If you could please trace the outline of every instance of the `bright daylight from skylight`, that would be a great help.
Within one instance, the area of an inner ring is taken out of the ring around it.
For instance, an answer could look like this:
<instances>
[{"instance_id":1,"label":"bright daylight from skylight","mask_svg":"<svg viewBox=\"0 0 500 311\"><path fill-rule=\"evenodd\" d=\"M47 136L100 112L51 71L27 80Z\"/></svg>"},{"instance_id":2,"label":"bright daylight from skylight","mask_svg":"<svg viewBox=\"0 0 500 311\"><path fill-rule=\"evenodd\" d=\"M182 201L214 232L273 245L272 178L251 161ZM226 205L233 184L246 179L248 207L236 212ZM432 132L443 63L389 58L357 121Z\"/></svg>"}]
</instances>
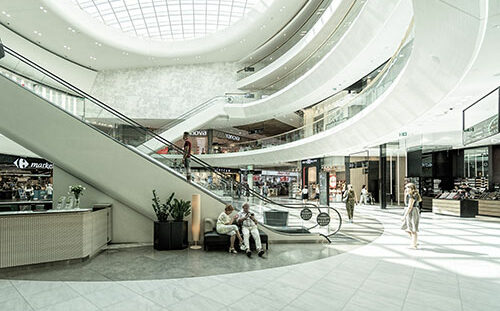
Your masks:
<instances>
[{"instance_id":1,"label":"bright daylight from skylight","mask_svg":"<svg viewBox=\"0 0 500 311\"><path fill-rule=\"evenodd\" d=\"M83 10L106 25L119 29L128 34L158 40L179 40L197 38L205 36L231 26L245 16L256 0L71 0Z\"/></svg>"}]
</instances>

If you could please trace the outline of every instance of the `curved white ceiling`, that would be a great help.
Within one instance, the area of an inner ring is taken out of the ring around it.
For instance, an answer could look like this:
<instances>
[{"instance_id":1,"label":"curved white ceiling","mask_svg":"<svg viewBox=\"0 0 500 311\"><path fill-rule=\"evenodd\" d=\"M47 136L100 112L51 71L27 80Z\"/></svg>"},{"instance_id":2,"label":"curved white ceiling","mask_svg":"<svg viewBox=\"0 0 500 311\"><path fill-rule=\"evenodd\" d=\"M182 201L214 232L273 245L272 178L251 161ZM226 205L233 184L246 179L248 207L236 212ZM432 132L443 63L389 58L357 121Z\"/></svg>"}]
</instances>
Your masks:
<instances>
[{"instance_id":1,"label":"curved white ceiling","mask_svg":"<svg viewBox=\"0 0 500 311\"><path fill-rule=\"evenodd\" d=\"M98 21L128 34L139 37L157 40L179 40L199 38L224 29L234 24L243 18L257 2L256 0L66 0L73 2L81 9Z\"/></svg>"}]
</instances>

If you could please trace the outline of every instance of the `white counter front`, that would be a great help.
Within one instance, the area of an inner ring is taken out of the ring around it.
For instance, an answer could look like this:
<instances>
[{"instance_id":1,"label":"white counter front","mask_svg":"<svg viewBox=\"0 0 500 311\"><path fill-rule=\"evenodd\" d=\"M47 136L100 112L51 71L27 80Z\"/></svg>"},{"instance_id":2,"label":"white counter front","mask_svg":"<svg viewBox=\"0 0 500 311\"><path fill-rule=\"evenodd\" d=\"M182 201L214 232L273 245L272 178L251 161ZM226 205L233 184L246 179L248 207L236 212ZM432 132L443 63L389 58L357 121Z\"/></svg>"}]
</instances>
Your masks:
<instances>
[{"instance_id":1,"label":"white counter front","mask_svg":"<svg viewBox=\"0 0 500 311\"><path fill-rule=\"evenodd\" d=\"M67 260L86 258L94 254L111 240L110 230L111 216L111 208L105 208L94 211L89 209L5 212L0 213L0 268Z\"/></svg>"}]
</instances>

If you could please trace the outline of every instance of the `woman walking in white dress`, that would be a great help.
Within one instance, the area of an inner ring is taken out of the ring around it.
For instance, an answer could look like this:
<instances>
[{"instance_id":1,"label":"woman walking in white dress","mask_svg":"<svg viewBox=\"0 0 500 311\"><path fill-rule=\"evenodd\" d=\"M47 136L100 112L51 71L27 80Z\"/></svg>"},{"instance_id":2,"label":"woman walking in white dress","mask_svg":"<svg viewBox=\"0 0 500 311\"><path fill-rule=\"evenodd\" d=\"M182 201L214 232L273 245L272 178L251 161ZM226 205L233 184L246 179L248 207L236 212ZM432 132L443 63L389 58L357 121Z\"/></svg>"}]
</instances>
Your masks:
<instances>
[{"instance_id":1,"label":"woman walking in white dress","mask_svg":"<svg viewBox=\"0 0 500 311\"><path fill-rule=\"evenodd\" d=\"M402 224L401 229L406 231L410 235L411 243L411 247L415 249L417 248L417 235L419 224L420 216L419 209L419 205L422 199L414 183L408 183L405 188L405 195L408 199L407 205L406 205L402 219Z\"/></svg>"}]
</instances>

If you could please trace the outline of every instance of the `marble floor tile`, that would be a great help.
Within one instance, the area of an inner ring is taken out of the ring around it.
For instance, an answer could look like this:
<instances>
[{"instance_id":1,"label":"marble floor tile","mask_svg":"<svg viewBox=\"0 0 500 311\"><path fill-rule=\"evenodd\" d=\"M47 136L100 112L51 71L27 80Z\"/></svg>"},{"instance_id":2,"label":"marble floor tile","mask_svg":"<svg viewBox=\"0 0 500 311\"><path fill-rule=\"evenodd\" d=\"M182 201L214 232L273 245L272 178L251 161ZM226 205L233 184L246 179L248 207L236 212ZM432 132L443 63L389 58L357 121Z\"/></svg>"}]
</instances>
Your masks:
<instances>
[{"instance_id":1,"label":"marble floor tile","mask_svg":"<svg viewBox=\"0 0 500 311\"><path fill-rule=\"evenodd\" d=\"M104 308L109 306L123 301L142 297L126 287L118 284L112 284L114 285L105 288L101 290L92 292L82 296L93 304L100 308Z\"/></svg>"},{"instance_id":2,"label":"marble floor tile","mask_svg":"<svg viewBox=\"0 0 500 311\"><path fill-rule=\"evenodd\" d=\"M64 284L63 285L50 289L49 289L32 294L22 294L28 303L35 309L39 309L48 307L79 297L79 294L69 286Z\"/></svg>"},{"instance_id":3,"label":"marble floor tile","mask_svg":"<svg viewBox=\"0 0 500 311\"><path fill-rule=\"evenodd\" d=\"M216 311L225 309L226 307L225 305L215 300L198 295L194 295L194 296L172 305L167 310L174 311L197 311L201 310L206 311ZM219 297L213 297L216 299Z\"/></svg>"},{"instance_id":4,"label":"marble floor tile","mask_svg":"<svg viewBox=\"0 0 500 311\"><path fill-rule=\"evenodd\" d=\"M126 299L122 301L112 305L106 307L101 310L106 311L139 311L137 310L144 311L162 311L166 310L166 309L155 303L145 298L141 297L133 297L135 298Z\"/></svg>"},{"instance_id":5,"label":"marble floor tile","mask_svg":"<svg viewBox=\"0 0 500 311\"><path fill-rule=\"evenodd\" d=\"M172 284L168 286L165 285L158 289L143 293L142 295L152 301L162 306L167 307L187 299L195 295L195 293L186 289L178 284Z\"/></svg>"},{"instance_id":6,"label":"marble floor tile","mask_svg":"<svg viewBox=\"0 0 500 311\"><path fill-rule=\"evenodd\" d=\"M6 300L0 302L0 309L3 311L30 311L34 310L22 296L18 295L13 298Z\"/></svg>"},{"instance_id":7,"label":"marble floor tile","mask_svg":"<svg viewBox=\"0 0 500 311\"><path fill-rule=\"evenodd\" d=\"M68 300L52 305L39 309L39 311L69 311L67 310L76 311L98 311L99 309L94 305L87 300L82 297L78 297L73 299Z\"/></svg>"}]
</instances>

